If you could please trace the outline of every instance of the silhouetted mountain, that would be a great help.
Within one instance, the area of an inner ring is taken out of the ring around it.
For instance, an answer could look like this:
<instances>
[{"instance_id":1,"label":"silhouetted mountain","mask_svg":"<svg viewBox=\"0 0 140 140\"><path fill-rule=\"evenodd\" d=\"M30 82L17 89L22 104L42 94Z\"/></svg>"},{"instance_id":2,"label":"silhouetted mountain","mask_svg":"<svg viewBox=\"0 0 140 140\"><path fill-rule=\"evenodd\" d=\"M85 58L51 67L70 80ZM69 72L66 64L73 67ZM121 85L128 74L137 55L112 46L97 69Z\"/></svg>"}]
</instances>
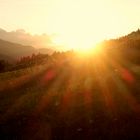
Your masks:
<instances>
[{"instance_id":1,"label":"silhouetted mountain","mask_svg":"<svg viewBox=\"0 0 140 140\"><path fill-rule=\"evenodd\" d=\"M19 57L30 55L34 53L40 53L49 54L53 53L53 50L44 48L45 49L35 49L34 47L30 46L25 46L20 44L14 43L0 39L0 59L9 60L13 59L14 60Z\"/></svg>"},{"instance_id":2,"label":"silhouetted mountain","mask_svg":"<svg viewBox=\"0 0 140 140\"><path fill-rule=\"evenodd\" d=\"M27 55L33 54L31 53L35 52L35 48L34 48L30 46L26 46L19 44L14 43L6 41L0 39L0 52L3 54L13 57L17 57Z\"/></svg>"}]
</instances>

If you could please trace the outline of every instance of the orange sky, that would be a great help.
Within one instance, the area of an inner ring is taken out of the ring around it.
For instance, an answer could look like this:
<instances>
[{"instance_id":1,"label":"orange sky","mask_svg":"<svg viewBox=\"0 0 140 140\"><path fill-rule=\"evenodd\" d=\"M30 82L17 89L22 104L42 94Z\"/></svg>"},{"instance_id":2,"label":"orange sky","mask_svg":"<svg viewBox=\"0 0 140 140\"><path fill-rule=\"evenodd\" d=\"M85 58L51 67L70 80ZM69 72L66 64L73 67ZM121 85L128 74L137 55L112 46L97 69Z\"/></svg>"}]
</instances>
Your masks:
<instances>
[{"instance_id":1,"label":"orange sky","mask_svg":"<svg viewBox=\"0 0 140 140\"><path fill-rule=\"evenodd\" d=\"M91 46L100 41L104 39L112 38L127 34L128 33L139 28L140 22L140 17L139 19L140 11L140 0L23 0L0 0L0 10L1 8L0 17L1 21L0 24L0 28L3 28L9 31L14 30L21 28L33 34L39 34L46 33L52 35L53 33L53 39L55 43L64 45L67 48L82 48Z\"/></svg>"}]
</instances>

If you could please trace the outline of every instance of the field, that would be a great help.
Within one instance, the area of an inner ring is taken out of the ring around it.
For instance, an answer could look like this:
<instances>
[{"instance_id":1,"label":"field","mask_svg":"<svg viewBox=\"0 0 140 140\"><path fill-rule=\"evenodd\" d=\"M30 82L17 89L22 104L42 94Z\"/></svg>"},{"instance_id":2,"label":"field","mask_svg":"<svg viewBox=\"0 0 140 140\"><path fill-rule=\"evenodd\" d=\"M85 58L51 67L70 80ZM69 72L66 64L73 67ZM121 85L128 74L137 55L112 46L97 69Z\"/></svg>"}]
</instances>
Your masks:
<instances>
[{"instance_id":1,"label":"field","mask_svg":"<svg viewBox=\"0 0 140 140\"><path fill-rule=\"evenodd\" d=\"M45 63L26 68L8 72L0 73L0 139L5 140L59 140L94 140L92 139L99 140L103 139L112 140L126 140L131 139L133 140L140 139L140 64L134 64L120 57L110 59L109 55L102 55L84 58L75 56L57 59L51 63Z\"/></svg>"}]
</instances>

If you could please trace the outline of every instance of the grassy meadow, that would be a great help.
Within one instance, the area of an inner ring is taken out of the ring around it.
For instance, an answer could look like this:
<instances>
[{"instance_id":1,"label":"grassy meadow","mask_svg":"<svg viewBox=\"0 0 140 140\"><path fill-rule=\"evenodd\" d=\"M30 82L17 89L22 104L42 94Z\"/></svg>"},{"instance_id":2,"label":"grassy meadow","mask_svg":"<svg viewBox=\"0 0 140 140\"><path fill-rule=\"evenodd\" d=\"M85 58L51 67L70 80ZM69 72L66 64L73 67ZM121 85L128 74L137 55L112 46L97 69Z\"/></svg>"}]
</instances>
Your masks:
<instances>
[{"instance_id":1,"label":"grassy meadow","mask_svg":"<svg viewBox=\"0 0 140 140\"><path fill-rule=\"evenodd\" d=\"M17 140L27 139L38 140L68 140L75 139L79 140L106 139L116 140L139 139L140 137L140 65L136 63L133 63L122 57L111 56L112 58L104 52L98 55L94 54L85 58L86 57L80 57L75 54L69 54L71 55L61 53L55 56L52 56L48 62L46 58L42 63L16 70L0 73L0 138L8 140L10 139Z\"/></svg>"}]
</instances>

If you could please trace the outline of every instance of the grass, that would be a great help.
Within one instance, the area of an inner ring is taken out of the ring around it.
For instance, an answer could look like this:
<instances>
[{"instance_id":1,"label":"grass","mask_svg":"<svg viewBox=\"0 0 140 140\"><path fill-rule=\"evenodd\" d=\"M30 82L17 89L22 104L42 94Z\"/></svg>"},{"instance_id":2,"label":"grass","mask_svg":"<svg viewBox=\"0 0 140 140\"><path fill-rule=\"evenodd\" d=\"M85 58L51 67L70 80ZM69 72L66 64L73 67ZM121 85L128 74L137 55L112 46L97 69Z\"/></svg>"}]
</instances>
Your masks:
<instances>
[{"instance_id":1,"label":"grass","mask_svg":"<svg viewBox=\"0 0 140 140\"><path fill-rule=\"evenodd\" d=\"M49 140L63 140L80 139L78 140L106 139L115 140L140 139L140 92L139 83L140 77L140 66L131 64L125 62L125 66L117 60L113 61L109 60L105 55L103 58L83 61L72 59L69 61L62 60L59 64L59 60L52 64L45 64L10 72L2 73L0 75L0 138L12 140L18 139Z\"/></svg>"}]
</instances>

